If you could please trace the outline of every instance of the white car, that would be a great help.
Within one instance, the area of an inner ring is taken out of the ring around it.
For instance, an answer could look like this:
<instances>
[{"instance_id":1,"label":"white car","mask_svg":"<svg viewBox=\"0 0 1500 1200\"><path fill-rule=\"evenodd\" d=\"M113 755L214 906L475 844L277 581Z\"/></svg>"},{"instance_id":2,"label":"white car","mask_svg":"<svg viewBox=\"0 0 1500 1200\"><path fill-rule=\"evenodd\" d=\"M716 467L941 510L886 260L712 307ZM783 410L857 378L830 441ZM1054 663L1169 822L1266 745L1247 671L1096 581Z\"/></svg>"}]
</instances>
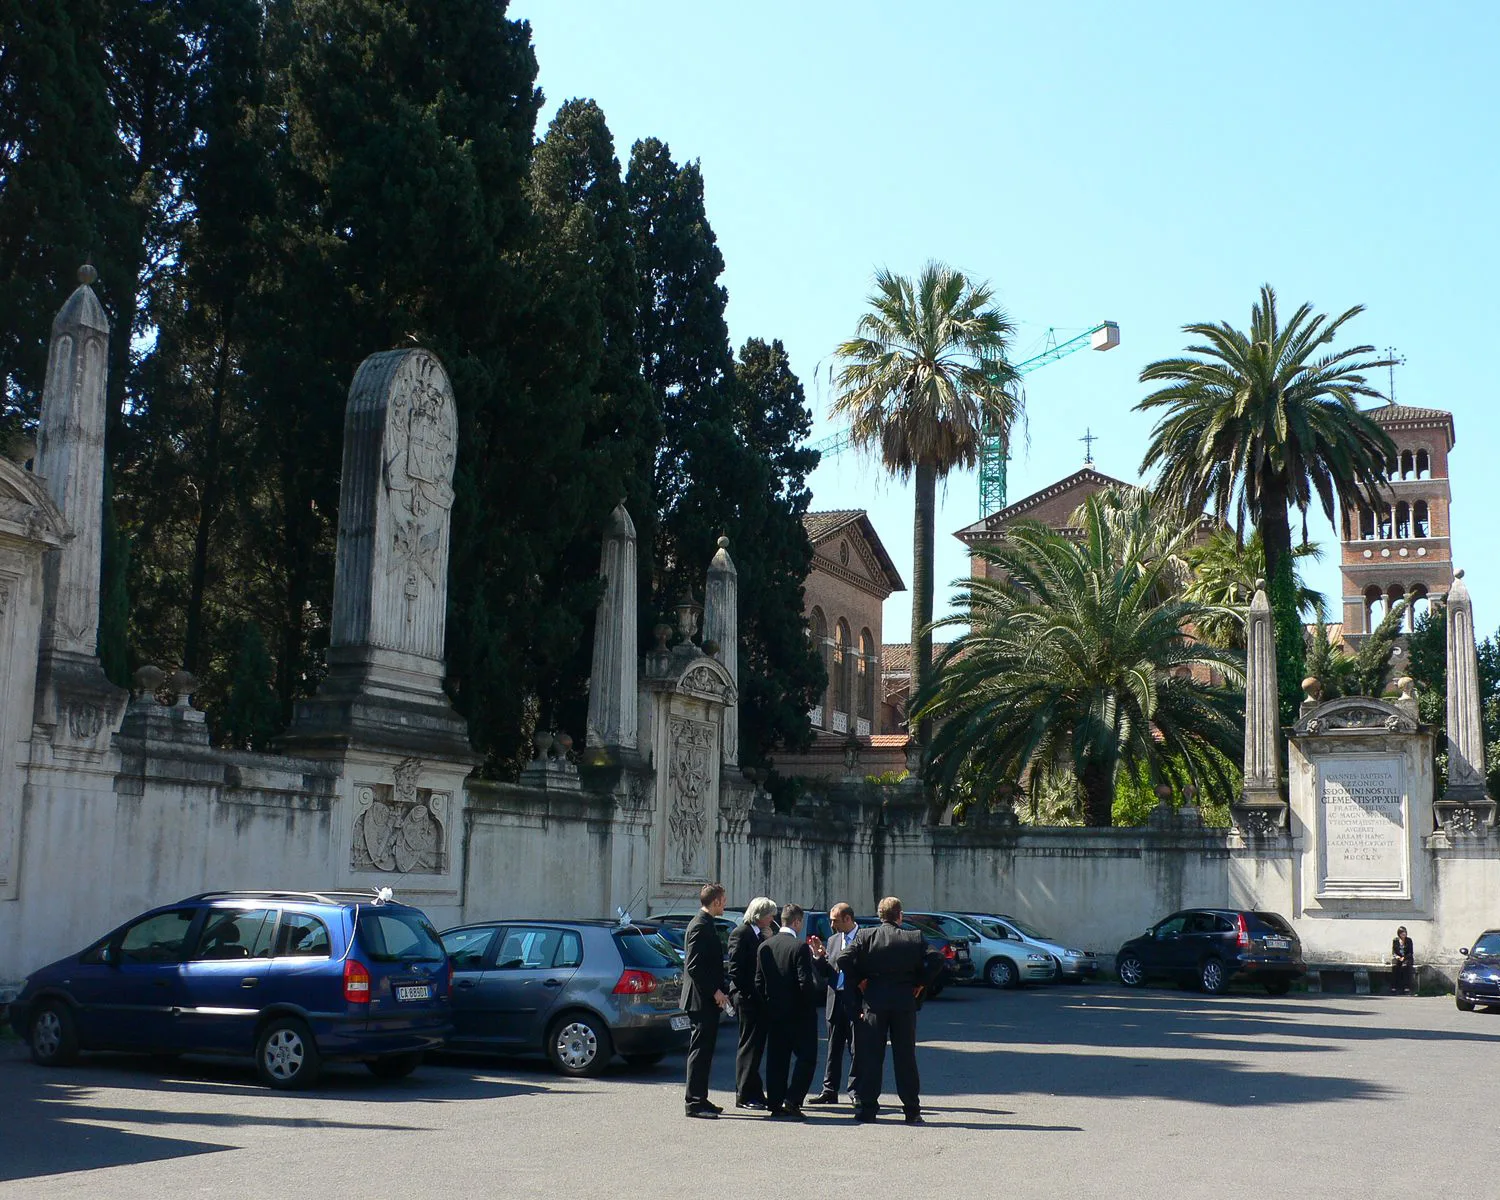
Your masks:
<instances>
[{"instance_id":1,"label":"white car","mask_svg":"<svg viewBox=\"0 0 1500 1200\"><path fill-rule=\"evenodd\" d=\"M1098 977L1099 963L1093 952L1073 948L1042 933L1015 918L1001 914L968 914L967 919L977 924L987 932L1002 934L1007 941L1014 939L1031 948L1050 954L1056 962L1060 979L1072 982L1080 982Z\"/></svg>"},{"instance_id":2,"label":"white car","mask_svg":"<svg viewBox=\"0 0 1500 1200\"><path fill-rule=\"evenodd\" d=\"M976 977L995 987L1013 988L1023 983L1048 982L1056 976L1058 968L1052 953L1001 934L992 921L981 920L964 914L924 912L910 914L935 926L947 937L964 939L969 942Z\"/></svg>"}]
</instances>

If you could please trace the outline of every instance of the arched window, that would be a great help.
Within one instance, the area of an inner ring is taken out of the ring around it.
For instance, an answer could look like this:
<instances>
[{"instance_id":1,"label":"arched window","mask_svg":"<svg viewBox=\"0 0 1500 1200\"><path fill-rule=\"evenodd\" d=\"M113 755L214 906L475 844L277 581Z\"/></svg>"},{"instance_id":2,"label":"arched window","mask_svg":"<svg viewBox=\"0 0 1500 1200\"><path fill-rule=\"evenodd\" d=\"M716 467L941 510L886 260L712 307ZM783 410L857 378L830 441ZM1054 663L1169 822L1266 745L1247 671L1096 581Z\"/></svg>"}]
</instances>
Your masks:
<instances>
[{"instance_id":1,"label":"arched window","mask_svg":"<svg viewBox=\"0 0 1500 1200\"><path fill-rule=\"evenodd\" d=\"M1403 600L1405 596L1405 588L1398 584L1393 584L1388 587L1385 614L1389 615L1399 601ZM1402 614L1402 625L1409 621L1409 611Z\"/></svg>"},{"instance_id":2,"label":"arched window","mask_svg":"<svg viewBox=\"0 0 1500 1200\"><path fill-rule=\"evenodd\" d=\"M1376 536L1374 512L1368 505L1360 504L1359 508L1360 540L1373 540Z\"/></svg>"},{"instance_id":3,"label":"arched window","mask_svg":"<svg viewBox=\"0 0 1500 1200\"><path fill-rule=\"evenodd\" d=\"M1430 519L1428 505L1426 501L1419 500L1414 503L1413 508L1414 535L1418 538L1426 538L1430 536Z\"/></svg>"},{"instance_id":4,"label":"arched window","mask_svg":"<svg viewBox=\"0 0 1500 1200\"><path fill-rule=\"evenodd\" d=\"M1405 480L1413 477L1415 469L1413 455L1410 450L1403 450L1400 454L1400 479Z\"/></svg>"},{"instance_id":5,"label":"arched window","mask_svg":"<svg viewBox=\"0 0 1500 1200\"><path fill-rule=\"evenodd\" d=\"M1425 585L1419 584L1414 586L1407 624L1409 629L1414 630L1417 623L1430 614L1430 602Z\"/></svg>"},{"instance_id":6,"label":"arched window","mask_svg":"<svg viewBox=\"0 0 1500 1200\"><path fill-rule=\"evenodd\" d=\"M1396 538L1411 538L1411 516L1409 503L1402 501L1396 505Z\"/></svg>"},{"instance_id":7,"label":"arched window","mask_svg":"<svg viewBox=\"0 0 1500 1200\"><path fill-rule=\"evenodd\" d=\"M859 641L858 718L865 724L856 730L863 736L874 733L875 703L875 690L878 673L878 664L874 639L870 630L866 628L861 631Z\"/></svg>"},{"instance_id":8,"label":"arched window","mask_svg":"<svg viewBox=\"0 0 1500 1200\"><path fill-rule=\"evenodd\" d=\"M1367 588L1364 596L1365 620L1365 633L1373 633L1385 615L1384 608L1384 597L1378 585L1372 585Z\"/></svg>"},{"instance_id":9,"label":"arched window","mask_svg":"<svg viewBox=\"0 0 1500 1200\"><path fill-rule=\"evenodd\" d=\"M848 716L850 712L852 655L849 625L841 617L836 624L833 666L835 699L834 703L833 728L835 732L847 732L849 728Z\"/></svg>"},{"instance_id":10,"label":"arched window","mask_svg":"<svg viewBox=\"0 0 1500 1200\"><path fill-rule=\"evenodd\" d=\"M1381 509L1379 515L1379 539L1386 540L1391 539L1393 532L1392 510L1387 507Z\"/></svg>"},{"instance_id":11,"label":"arched window","mask_svg":"<svg viewBox=\"0 0 1500 1200\"><path fill-rule=\"evenodd\" d=\"M1431 461L1429 453L1426 449L1417 450L1415 461L1415 478L1424 480L1430 476L1431 468Z\"/></svg>"},{"instance_id":12,"label":"arched window","mask_svg":"<svg viewBox=\"0 0 1500 1200\"><path fill-rule=\"evenodd\" d=\"M821 701L813 716L814 723L824 729L829 727L830 696L832 689L832 662L827 620L821 608L814 606L811 616L811 635L815 647L822 661L829 683L825 688Z\"/></svg>"}]
</instances>

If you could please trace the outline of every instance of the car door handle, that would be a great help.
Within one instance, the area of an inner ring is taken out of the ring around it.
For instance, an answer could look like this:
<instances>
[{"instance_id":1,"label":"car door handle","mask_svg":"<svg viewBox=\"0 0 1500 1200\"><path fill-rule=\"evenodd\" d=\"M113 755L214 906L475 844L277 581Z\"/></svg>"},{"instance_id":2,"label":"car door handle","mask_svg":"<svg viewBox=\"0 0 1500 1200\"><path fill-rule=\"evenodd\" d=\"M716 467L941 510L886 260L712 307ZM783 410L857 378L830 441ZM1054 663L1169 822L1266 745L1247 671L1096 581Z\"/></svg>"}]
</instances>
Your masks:
<instances>
[{"instance_id":1,"label":"car door handle","mask_svg":"<svg viewBox=\"0 0 1500 1200\"><path fill-rule=\"evenodd\" d=\"M554 978L543 981L543 986L548 988L561 987L562 981Z\"/></svg>"},{"instance_id":2,"label":"car door handle","mask_svg":"<svg viewBox=\"0 0 1500 1200\"><path fill-rule=\"evenodd\" d=\"M241 985L242 989L248 989L256 987L259 981L259 977L246 977L241 980Z\"/></svg>"},{"instance_id":3,"label":"car door handle","mask_svg":"<svg viewBox=\"0 0 1500 1200\"><path fill-rule=\"evenodd\" d=\"M457 989L470 989L475 987L475 981L468 979L460 980L454 985Z\"/></svg>"}]
</instances>

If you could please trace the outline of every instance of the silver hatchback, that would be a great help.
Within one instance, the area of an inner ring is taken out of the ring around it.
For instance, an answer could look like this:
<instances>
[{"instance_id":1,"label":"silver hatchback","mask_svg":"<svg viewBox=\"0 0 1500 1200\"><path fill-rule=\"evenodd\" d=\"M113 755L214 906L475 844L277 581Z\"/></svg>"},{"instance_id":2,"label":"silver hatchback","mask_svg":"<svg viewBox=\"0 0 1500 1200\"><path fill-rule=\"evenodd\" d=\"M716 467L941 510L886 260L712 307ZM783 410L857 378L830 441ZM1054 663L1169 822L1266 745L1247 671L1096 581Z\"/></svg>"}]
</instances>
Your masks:
<instances>
[{"instance_id":1,"label":"silver hatchback","mask_svg":"<svg viewBox=\"0 0 1500 1200\"><path fill-rule=\"evenodd\" d=\"M454 928L440 934L453 969L452 1002L453 1032L446 1045L452 1049L510 1054L544 1053L559 1073L590 1076L603 1070L616 1053L634 1065L650 1065L686 1045L690 1023L681 1009L682 959L668 941L652 929L603 921L565 921L538 919L488 922Z\"/></svg>"}]
</instances>

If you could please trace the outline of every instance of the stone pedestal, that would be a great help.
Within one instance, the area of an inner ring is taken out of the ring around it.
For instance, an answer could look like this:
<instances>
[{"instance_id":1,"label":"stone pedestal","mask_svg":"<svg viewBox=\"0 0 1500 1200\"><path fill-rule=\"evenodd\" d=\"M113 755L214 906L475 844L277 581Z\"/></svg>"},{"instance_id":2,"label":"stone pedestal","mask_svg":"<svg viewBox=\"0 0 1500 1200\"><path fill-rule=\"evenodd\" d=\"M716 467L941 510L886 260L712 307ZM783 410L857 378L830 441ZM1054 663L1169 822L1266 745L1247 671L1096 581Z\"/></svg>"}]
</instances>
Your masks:
<instances>
[{"instance_id":1,"label":"stone pedestal","mask_svg":"<svg viewBox=\"0 0 1500 1200\"><path fill-rule=\"evenodd\" d=\"M1401 706L1369 698L1344 698L1308 708L1294 727L1289 758L1293 838L1299 849L1296 889L1297 915L1417 918L1429 905L1431 864L1424 845L1433 828L1432 734Z\"/></svg>"},{"instance_id":2,"label":"stone pedestal","mask_svg":"<svg viewBox=\"0 0 1500 1200\"><path fill-rule=\"evenodd\" d=\"M286 744L300 753L328 752L352 745L434 759L474 762L466 726L443 693L450 515L458 420L452 390L440 361L424 349L373 354L360 366L352 385L346 410L334 600L327 674L314 699L298 702Z\"/></svg>"}]
</instances>

